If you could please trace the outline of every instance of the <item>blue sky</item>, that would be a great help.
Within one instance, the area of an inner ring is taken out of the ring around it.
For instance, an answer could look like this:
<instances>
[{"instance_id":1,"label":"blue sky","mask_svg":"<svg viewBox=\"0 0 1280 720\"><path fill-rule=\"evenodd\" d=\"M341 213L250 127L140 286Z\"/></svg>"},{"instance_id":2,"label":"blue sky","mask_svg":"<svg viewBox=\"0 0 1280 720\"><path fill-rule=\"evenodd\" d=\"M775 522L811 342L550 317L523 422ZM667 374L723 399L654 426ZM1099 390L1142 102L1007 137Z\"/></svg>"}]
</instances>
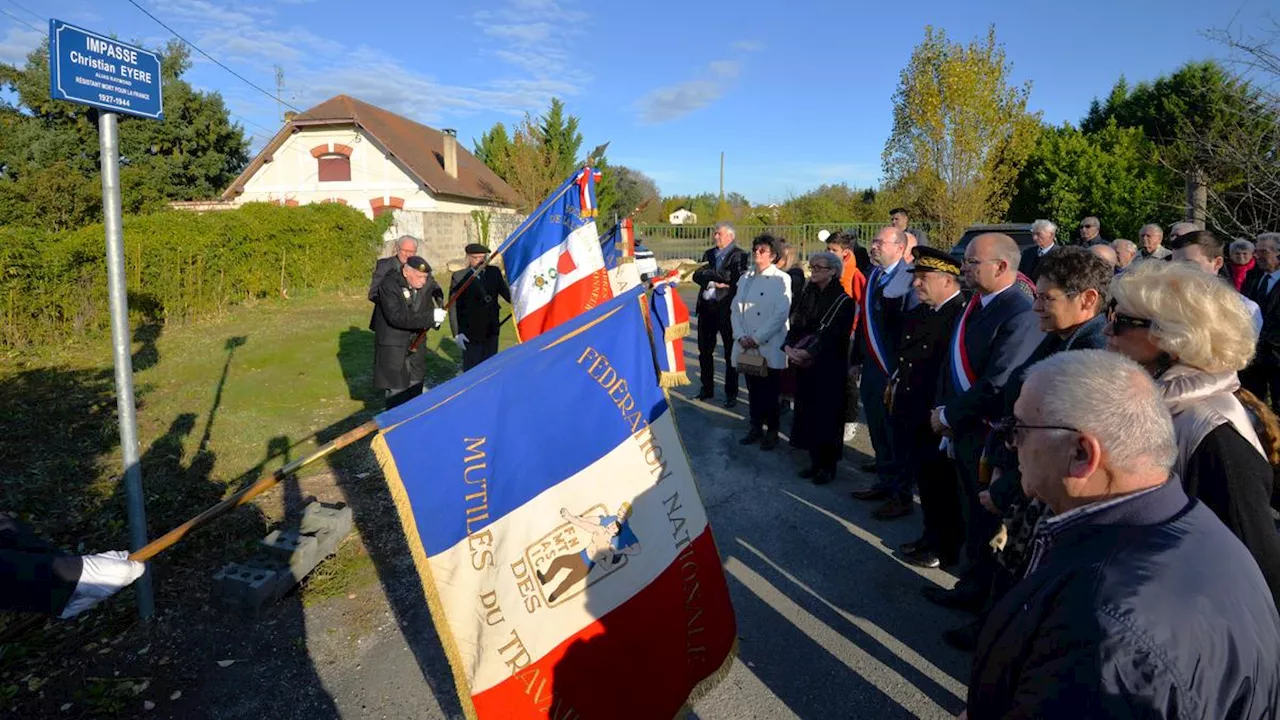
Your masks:
<instances>
[{"instance_id":1,"label":"blue sky","mask_svg":"<svg viewBox=\"0 0 1280 720\"><path fill-rule=\"evenodd\" d=\"M1104 94L1122 73L1131 81L1153 78L1189 60L1224 56L1223 49L1200 34L1214 27L1254 28L1280 14L1275 0L1246 0L1221 4L1187 0L1031 3L920 0L910 3L653 0L643 3L570 0L482 0L466 3L323 0L137 0L171 27L255 83L274 92L276 65L284 69L285 99L302 109L343 92L438 127L455 127L467 145L496 121L515 122L525 111L539 112L557 95L582 119L587 148L610 139L610 160L648 173L667 194L717 190L720 152L726 152L726 190L741 192L754 202L777 201L830 181L867 186L879 181L881 151L891 127L891 100L900 72L927 24L942 28L955 40L969 41L994 23L1019 81L1032 80L1031 106L1051 122L1078 121L1093 97ZM169 34L124 0L0 0L0 61L16 62L43 37L17 20L45 29L48 16L157 47ZM281 123L276 103L199 56L188 77L197 87L219 91L258 148Z\"/></svg>"}]
</instances>

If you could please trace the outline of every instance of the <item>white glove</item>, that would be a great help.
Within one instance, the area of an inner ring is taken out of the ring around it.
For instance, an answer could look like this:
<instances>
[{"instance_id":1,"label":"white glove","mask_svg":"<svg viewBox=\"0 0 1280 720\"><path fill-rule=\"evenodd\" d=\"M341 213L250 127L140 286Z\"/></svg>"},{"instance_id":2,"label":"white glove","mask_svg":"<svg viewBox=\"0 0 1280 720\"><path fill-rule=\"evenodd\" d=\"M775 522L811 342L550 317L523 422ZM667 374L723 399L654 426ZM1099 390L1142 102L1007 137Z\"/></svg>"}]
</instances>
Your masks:
<instances>
[{"instance_id":1,"label":"white glove","mask_svg":"<svg viewBox=\"0 0 1280 720\"><path fill-rule=\"evenodd\" d=\"M447 316L446 311L442 308L435 308L433 311L433 317L434 323L437 328L440 326Z\"/></svg>"},{"instance_id":2,"label":"white glove","mask_svg":"<svg viewBox=\"0 0 1280 720\"><path fill-rule=\"evenodd\" d=\"M129 585L145 572L145 564L128 559L129 552L123 551L114 551L92 555L82 556L82 572L75 589L59 619L69 619L93 607L101 601Z\"/></svg>"},{"instance_id":3,"label":"white glove","mask_svg":"<svg viewBox=\"0 0 1280 720\"><path fill-rule=\"evenodd\" d=\"M709 283L703 293L703 298L707 300L714 300L716 295L716 289L713 284Z\"/></svg>"},{"instance_id":4,"label":"white glove","mask_svg":"<svg viewBox=\"0 0 1280 720\"><path fill-rule=\"evenodd\" d=\"M465 350L467 344L470 342L466 335L462 333L460 333L455 336L454 340L460 349Z\"/></svg>"}]
</instances>

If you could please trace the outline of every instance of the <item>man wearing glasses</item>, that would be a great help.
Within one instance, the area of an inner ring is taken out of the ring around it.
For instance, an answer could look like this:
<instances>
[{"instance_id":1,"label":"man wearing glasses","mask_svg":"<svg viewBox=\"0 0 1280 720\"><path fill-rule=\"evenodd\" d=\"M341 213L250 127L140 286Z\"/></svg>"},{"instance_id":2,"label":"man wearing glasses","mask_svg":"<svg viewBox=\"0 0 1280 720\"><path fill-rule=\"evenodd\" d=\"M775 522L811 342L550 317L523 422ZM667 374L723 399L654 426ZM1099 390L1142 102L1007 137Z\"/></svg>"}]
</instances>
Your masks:
<instances>
[{"instance_id":1,"label":"man wearing glasses","mask_svg":"<svg viewBox=\"0 0 1280 720\"><path fill-rule=\"evenodd\" d=\"M1082 245L1087 247L1108 242L1100 236L1100 222L1098 217L1090 216L1083 219L1081 222L1079 231Z\"/></svg>"},{"instance_id":2,"label":"man wearing glasses","mask_svg":"<svg viewBox=\"0 0 1280 720\"><path fill-rule=\"evenodd\" d=\"M1280 621L1267 584L1249 552L1206 506L1188 497L1171 470L1178 453L1173 424L1160 392L1142 367L1116 352L1086 350L1056 354L1032 367L1011 419L1001 427L1017 450L1024 492L1048 506L1048 514L1036 527L1033 553L1025 576L992 610L978 639L963 717L1087 718L1100 717L1178 718L1187 716L1248 719L1272 717L1280 694Z\"/></svg>"},{"instance_id":3,"label":"man wearing glasses","mask_svg":"<svg viewBox=\"0 0 1280 720\"><path fill-rule=\"evenodd\" d=\"M701 267L693 274L693 280L701 288L696 307L701 386L697 399L708 400L714 396L715 363L714 359L717 337L721 340L725 362L725 407L732 408L737 404L738 384L738 372L731 362L732 342L731 310L738 280L748 267L749 258L746 252L735 244L735 229L730 223L723 222L716 225L713 234L714 245L703 254Z\"/></svg>"},{"instance_id":4,"label":"man wearing glasses","mask_svg":"<svg viewBox=\"0 0 1280 720\"><path fill-rule=\"evenodd\" d=\"M990 427L1004 415L1003 392L1012 372L1027 361L1044 337L1029 297L1013 288L1017 280L1021 252L1016 242L1006 234L989 233L977 236L965 249L964 270L966 282L975 292L950 341L950 349L942 372L941 404L932 411L931 424L935 432L944 437L955 457L959 497L964 497L966 552L971 563L954 590L946 591L934 585L924 588L926 597L937 604L980 612L989 594L996 565L988 544L999 528L999 518L982 508L979 496L985 482L980 479L981 458Z\"/></svg>"}]
</instances>

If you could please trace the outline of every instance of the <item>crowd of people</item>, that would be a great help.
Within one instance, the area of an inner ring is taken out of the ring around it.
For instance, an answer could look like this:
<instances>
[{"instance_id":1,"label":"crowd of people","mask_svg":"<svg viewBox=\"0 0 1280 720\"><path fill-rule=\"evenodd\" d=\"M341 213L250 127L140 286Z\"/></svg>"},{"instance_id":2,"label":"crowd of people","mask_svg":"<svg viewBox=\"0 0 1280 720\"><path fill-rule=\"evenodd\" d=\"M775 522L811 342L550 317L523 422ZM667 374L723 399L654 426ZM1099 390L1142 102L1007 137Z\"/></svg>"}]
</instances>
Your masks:
<instances>
[{"instance_id":1,"label":"crowd of people","mask_svg":"<svg viewBox=\"0 0 1280 720\"><path fill-rule=\"evenodd\" d=\"M824 238L828 249L809 255L807 280L785 242L765 234L740 249L731 225L721 223L694 279L701 289L697 306L702 401L713 398L717 339L723 345L725 406L736 405L738 374L746 375L750 403L748 432L740 441L769 452L779 443L781 397L795 398L789 442L810 455L801 477L820 484L833 480L861 407L875 459L863 468L875 482L851 494L859 501L879 501L873 516L886 521L913 515L918 491L923 529L918 539L900 546L902 560L915 566L956 568L955 588L923 587L929 601L973 613L974 621L946 632L946 642L974 653L968 704L971 717L1271 717L1280 705L1280 540L1276 522L1280 423L1280 234L1227 243L1193 223L1142 227L1139 242L1102 240L1097 217L1082 220L1078 244L1059 243L1053 222L1037 221L1027 249L1002 233L978 234L958 257L928 246L897 209L892 222L871 239L864 272L853 235L839 231Z\"/></svg>"}]
</instances>

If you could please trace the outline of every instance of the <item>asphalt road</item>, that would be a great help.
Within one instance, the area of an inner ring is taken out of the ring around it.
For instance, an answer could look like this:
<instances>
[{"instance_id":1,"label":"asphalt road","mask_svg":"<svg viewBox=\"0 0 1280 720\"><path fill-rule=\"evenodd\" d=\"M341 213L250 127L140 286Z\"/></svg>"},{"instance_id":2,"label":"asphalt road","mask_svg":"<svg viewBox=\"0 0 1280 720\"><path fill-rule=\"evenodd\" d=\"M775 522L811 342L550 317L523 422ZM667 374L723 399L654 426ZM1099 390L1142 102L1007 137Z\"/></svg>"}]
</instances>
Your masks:
<instances>
[{"instance_id":1,"label":"asphalt road","mask_svg":"<svg viewBox=\"0 0 1280 720\"><path fill-rule=\"evenodd\" d=\"M704 403L692 399L699 389L695 335L684 343L692 385L670 393L676 419L693 466L721 555L737 619L739 651L727 677L693 702L693 717L709 720L952 717L962 709L969 657L944 645L940 633L967 620L964 615L928 604L918 591L926 585L951 586L955 579L946 572L914 569L895 558L896 546L920 534L920 513L886 523L870 517L874 505L852 500L848 492L871 481L857 469L870 453L864 427L848 448L836 482L819 487L796 477L808 458L782 443L771 453L737 443L746 430L747 394L744 386L736 409L723 409L719 376L716 399ZM258 663L208 670L193 706L214 717L460 718L453 683L403 549L387 553L404 562L381 569L381 584L306 609L300 639L247 636L261 646L230 657L258 657ZM286 642L296 642L306 652L292 661L265 662L263 651ZM279 679L273 694L243 693L265 671Z\"/></svg>"}]
</instances>

